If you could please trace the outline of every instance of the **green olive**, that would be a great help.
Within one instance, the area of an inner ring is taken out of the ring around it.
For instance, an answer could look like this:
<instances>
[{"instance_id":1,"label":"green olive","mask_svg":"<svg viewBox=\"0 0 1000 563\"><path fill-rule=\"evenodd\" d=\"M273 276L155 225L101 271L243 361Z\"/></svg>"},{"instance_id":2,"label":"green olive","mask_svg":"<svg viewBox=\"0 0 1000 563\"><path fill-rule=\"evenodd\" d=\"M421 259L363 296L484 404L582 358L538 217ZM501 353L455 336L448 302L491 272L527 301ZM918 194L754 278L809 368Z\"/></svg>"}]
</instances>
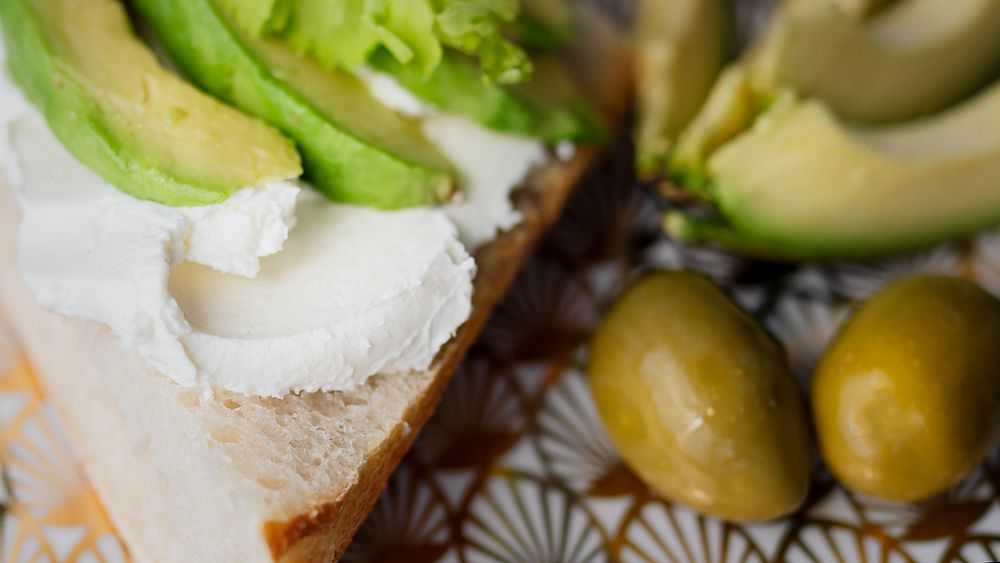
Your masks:
<instances>
[{"instance_id":1,"label":"green olive","mask_svg":"<svg viewBox=\"0 0 1000 563\"><path fill-rule=\"evenodd\" d=\"M611 438L628 465L658 493L705 513L735 521L759 521L786 515L799 507L807 494L810 470L810 442L805 407L784 353L777 343L754 321L708 279L688 271L650 274L631 287L605 318L592 342L588 374L597 407Z\"/></svg>"},{"instance_id":2,"label":"green olive","mask_svg":"<svg viewBox=\"0 0 1000 563\"><path fill-rule=\"evenodd\" d=\"M1000 429L1000 301L969 281L937 275L913 277L894 283L859 308L821 360L813 383L812 398L817 435L824 459L835 476L849 488L872 496L901 501L918 501L943 492L960 481L981 462Z\"/></svg>"}]
</instances>

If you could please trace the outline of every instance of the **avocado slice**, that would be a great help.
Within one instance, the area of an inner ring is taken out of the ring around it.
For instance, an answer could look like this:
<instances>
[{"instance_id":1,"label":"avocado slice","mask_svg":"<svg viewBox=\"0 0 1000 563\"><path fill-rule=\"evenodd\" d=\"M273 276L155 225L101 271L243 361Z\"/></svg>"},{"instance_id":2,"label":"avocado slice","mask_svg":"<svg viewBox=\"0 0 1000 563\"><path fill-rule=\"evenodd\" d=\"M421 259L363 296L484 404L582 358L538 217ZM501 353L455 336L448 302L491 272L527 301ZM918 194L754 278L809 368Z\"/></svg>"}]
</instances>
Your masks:
<instances>
[{"instance_id":1,"label":"avocado slice","mask_svg":"<svg viewBox=\"0 0 1000 563\"><path fill-rule=\"evenodd\" d=\"M724 69L712 89L707 100L685 129L679 135L669 163L669 177L695 194L700 193L709 181L704 165L708 157L718 148L747 129L761 110L764 102L751 88L745 68L737 63Z\"/></svg>"},{"instance_id":2,"label":"avocado slice","mask_svg":"<svg viewBox=\"0 0 1000 563\"><path fill-rule=\"evenodd\" d=\"M335 201L389 209L441 203L450 199L456 189L449 162L423 135L418 124L379 104L360 81L344 72L328 71L278 42L241 34L210 0L136 0L132 3L149 23L173 59L201 87L236 106L277 126L296 142L302 154L306 177L316 188Z\"/></svg>"},{"instance_id":3,"label":"avocado slice","mask_svg":"<svg viewBox=\"0 0 1000 563\"><path fill-rule=\"evenodd\" d=\"M522 4L522 13L512 25L518 44L532 51L546 51L569 44L574 34L572 10L566 0L532 0Z\"/></svg>"},{"instance_id":4,"label":"avocado slice","mask_svg":"<svg viewBox=\"0 0 1000 563\"><path fill-rule=\"evenodd\" d=\"M160 66L153 55L133 32L121 3L113 0L6 0L0 4L0 18L11 71L33 104L41 110L54 134L75 157L117 188L136 197L178 207L220 202L238 188L297 177L301 172L299 157L291 143L272 128L212 99Z\"/></svg>"},{"instance_id":5,"label":"avocado slice","mask_svg":"<svg viewBox=\"0 0 1000 563\"><path fill-rule=\"evenodd\" d=\"M844 13L856 19L863 19L886 7L892 2L897 0L834 0Z\"/></svg>"},{"instance_id":6,"label":"avocado slice","mask_svg":"<svg viewBox=\"0 0 1000 563\"><path fill-rule=\"evenodd\" d=\"M685 238L711 238L756 252L786 257L832 257L880 254L926 245L1000 223L1000 81L973 99L934 117L898 125L867 127L845 125L823 102L813 99L784 104L762 115L752 129L717 150L707 164L712 183L708 189L723 218L724 223L687 218L675 213L667 218L668 229Z\"/></svg>"},{"instance_id":7,"label":"avocado slice","mask_svg":"<svg viewBox=\"0 0 1000 563\"><path fill-rule=\"evenodd\" d=\"M444 111L467 115L487 127L500 131L539 139L550 142L565 140L587 143L602 143L606 138L605 126L587 99L581 94L555 58L550 55L536 57L533 61L535 72L530 81L515 85L504 85L484 81L474 60L461 54L446 52L437 68L428 76L422 75L418 70L402 65L386 53L375 53L370 62L374 68L392 75L405 88L418 97Z\"/></svg>"},{"instance_id":8,"label":"avocado slice","mask_svg":"<svg viewBox=\"0 0 1000 563\"><path fill-rule=\"evenodd\" d=\"M779 10L790 9L804 9L802 5L817 5L833 3L838 8L845 14L855 20L862 20L885 8L891 4L901 0L786 0L785 4L779 8Z\"/></svg>"},{"instance_id":9,"label":"avocado slice","mask_svg":"<svg viewBox=\"0 0 1000 563\"><path fill-rule=\"evenodd\" d=\"M755 88L770 95L789 86L802 95L819 97L844 118L865 122L883 122L907 119L941 110L972 93L993 78L1000 67L1000 3L996 0L966 0L944 4L939 0L901 0L862 22L831 3L803 2L781 11L761 44L756 49L750 61L752 82Z\"/></svg>"},{"instance_id":10,"label":"avocado slice","mask_svg":"<svg viewBox=\"0 0 1000 563\"><path fill-rule=\"evenodd\" d=\"M725 0L641 0L639 4L636 32L638 121L636 127L637 165L641 176L650 176L663 171L676 136L701 107L727 57L729 24Z\"/></svg>"}]
</instances>

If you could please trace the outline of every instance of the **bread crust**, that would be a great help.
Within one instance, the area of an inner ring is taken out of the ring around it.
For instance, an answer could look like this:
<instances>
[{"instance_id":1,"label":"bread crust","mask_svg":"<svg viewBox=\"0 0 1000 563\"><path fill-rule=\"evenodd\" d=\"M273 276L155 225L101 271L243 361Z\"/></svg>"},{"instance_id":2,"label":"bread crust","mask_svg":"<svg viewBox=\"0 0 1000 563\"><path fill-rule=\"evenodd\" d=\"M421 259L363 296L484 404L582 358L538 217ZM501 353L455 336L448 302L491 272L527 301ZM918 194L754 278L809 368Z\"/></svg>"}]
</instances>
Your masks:
<instances>
[{"instance_id":1,"label":"bread crust","mask_svg":"<svg viewBox=\"0 0 1000 563\"><path fill-rule=\"evenodd\" d=\"M514 195L516 205L523 215L522 223L475 252L478 269L474 284L472 312L469 318L439 353L431 370L433 381L425 394L414 398L402 420L393 429L390 435L368 459L360 470L358 480L335 501L322 504L287 521L266 523L262 531L276 561L287 562L336 560L343 554L355 532L374 507L389 478L408 450L440 400L446 385L487 321L490 313L512 283L522 263L548 228L555 220L572 190L600 152L595 148L580 149L569 162L552 161L534 173Z\"/></svg>"}]
</instances>

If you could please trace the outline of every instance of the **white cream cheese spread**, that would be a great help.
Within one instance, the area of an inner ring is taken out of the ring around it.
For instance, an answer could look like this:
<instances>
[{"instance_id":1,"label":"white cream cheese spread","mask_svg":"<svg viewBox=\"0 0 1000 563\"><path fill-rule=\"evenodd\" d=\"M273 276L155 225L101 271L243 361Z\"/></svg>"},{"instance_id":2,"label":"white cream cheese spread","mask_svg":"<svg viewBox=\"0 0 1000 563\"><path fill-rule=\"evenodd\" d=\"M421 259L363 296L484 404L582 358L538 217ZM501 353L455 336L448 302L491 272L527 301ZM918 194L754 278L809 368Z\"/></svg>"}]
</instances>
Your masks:
<instances>
[{"instance_id":1,"label":"white cream cheese spread","mask_svg":"<svg viewBox=\"0 0 1000 563\"><path fill-rule=\"evenodd\" d=\"M352 388L375 373L402 373L427 369L441 347L470 316L474 262L457 239L455 228L442 212L428 208L389 212L333 204L309 192L298 205L299 223L282 252L263 260L261 273L253 279L225 275L191 263L181 265L171 276L170 287L193 330L180 339L205 376L229 389L268 395L279 395L284 387L308 391Z\"/></svg>"},{"instance_id":2,"label":"white cream cheese spread","mask_svg":"<svg viewBox=\"0 0 1000 563\"><path fill-rule=\"evenodd\" d=\"M186 260L195 260L229 274L252 276L258 273L260 257L280 251L287 237L299 188L287 182L241 190L220 204L195 208L172 207L138 200L115 189L77 161L63 148L37 112L29 112L8 127L21 177L15 192L22 211L18 248L19 270L41 305L53 311L107 324L126 347L134 348L157 369L187 386L198 383L197 370L177 338L189 330L183 314L167 291L169 270Z\"/></svg>"},{"instance_id":3,"label":"white cream cheese spread","mask_svg":"<svg viewBox=\"0 0 1000 563\"><path fill-rule=\"evenodd\" d=\"M351 389L377 373L398 373L428 369L439 349L469 317L475 265L468 252L520 221L509 199L510 192L546 155L542 142L493 132L464 117L441 113L410 99L411 110L421 114L426 134L455 164L463 189L462 199L441 209L415 209L387 212L334 204L289 181L242 189L220 204L193 208L170 207L136 199L113 188L73 158L0 71L0 166L14 185L22 214L18 248L19 269L41 305L55 312L106 324L122 343L180 385L224 388L248 394L279 396L296 391ZM383 80L383 91L402 88Z\"/></svg>"},{"instance_id":4,"label":"white cream cheese spread","mask_svg":"<svg viewBox=\"0 0 1000 563\"><path fill-rule=\"evenodd\" d=\"M310 192L302 193L294 236L285 241L299 189L288 182L242 190L216 206L175 208L138 200L118 191L75 160L56 140L39 115L33 113L18 119L10 128L22 180L16 192L23 212L18 252L20 271L41 305L62 314L106 323L126 347L132 348L163 373L185 386L216 386L248 394L280 396L290 391L339 390L356 387L371 375L427 369L439 349L470 314L474 263L457 239L456 229L441 211L426 209L386 212L333 204Z\"/></svg>"},{"instance_id":5,"label":"white cream cheese spread","mask_svg":"<svg viewBox=\"0 0 1000 563\"><path fill-rule=\"evenodd\" d=\"M494 132L463 116L444 114L427 118L424 123L425 133L453 163L458 171L462 188L457 201L445 206L445 211L458 227L462 241L473 250L494 238L498 233L509 229L519 223L522 217L511 202L511 193L532 169L544 162L546 155L544 145L538 141Z\"/></svg>"},{"instance_id":6,"label":"white cream cheese spread","mask_svg":"<svg viewBox=\"0 0 1000 563\"><path fill-rule=\"evenodd\" d=\"M458 227L462 241L472 250L493 239L497 233L510 229L521 221L521 216L510 201L511 192L527 175L532 169L544 162L547 156L544 144L537 140L493 131L464 116L440 112L408 91L391 76L364 67L358 74L373 96L384 105L406 115L421 118L424 133L457 168L462 189L457 201L445 207L447 213Z\"/></svg>"}]
</instances>

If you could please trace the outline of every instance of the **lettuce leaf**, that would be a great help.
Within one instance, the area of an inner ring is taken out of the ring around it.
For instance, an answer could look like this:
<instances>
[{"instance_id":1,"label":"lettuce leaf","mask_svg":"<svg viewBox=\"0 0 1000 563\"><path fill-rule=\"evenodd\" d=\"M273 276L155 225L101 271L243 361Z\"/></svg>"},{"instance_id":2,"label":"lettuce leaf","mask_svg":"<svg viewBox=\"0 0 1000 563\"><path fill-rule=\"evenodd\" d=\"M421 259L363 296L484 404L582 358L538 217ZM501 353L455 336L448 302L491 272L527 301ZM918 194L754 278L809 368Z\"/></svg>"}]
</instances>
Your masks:
<instances>
[{"instance_id":1,"label":"lettuce leaf","mask_svg":"<svg viewBox=\"0 0 1000 563\"><path fill-rule=\"evenodd\" d=\"M385 50L403 65L428 77L440 63L445 47L473 56L478 60L482 76L487 82L514 83L526 80L531 75L531 64L526 52L504 37L505 26L515 22L520 14L521 0L214 0L233 21L249 34L277 36L301 53L307 53L326 67L352 71L365 64L376 51Z\"/></svg>"},{"instance_id":2,"label":"lettuce leaf","mask_svg":"<svg viewBox=\"0 0 1000 563\"><path fill-rule=\"evenodd\" d=\"M503 36L503 26L516 20L520 10L519 0L437 0L437 31L442 43L464 53L478 58L483 75L486 80L501 83L516 83L526 80L531 74L531 64L526 53Z\"/></svg>"},{"instance_id":3,"label":"lettuce leaf","mask_svg":"<svg viewBox=\"0 0 1000 563\"><path fill-rule=\"evenodd\" d=\"M413 65L428 73L439 63L442 48L434 33L434 13L428 0L407 0L403 1L379 0L283 0L290 5L288 17L280 26L270 25L270 32L281 37L296 50L310 54L326 67L352 70L364 64L375 49L384 48L403 64Z\"/></svg>"},{"instance_id":4,"label":"lettuce leaf","mask_svg":"<svg viewBox=\"0 0 1000 563\"><path fill-rule=\"evenodd\" d=\"M234 22L248 33L258 36L270 33L275 26L281 27L287 19L289 4L288 0L215 0L216 5L222 9Z\"/></svg>"}]
</instances>

